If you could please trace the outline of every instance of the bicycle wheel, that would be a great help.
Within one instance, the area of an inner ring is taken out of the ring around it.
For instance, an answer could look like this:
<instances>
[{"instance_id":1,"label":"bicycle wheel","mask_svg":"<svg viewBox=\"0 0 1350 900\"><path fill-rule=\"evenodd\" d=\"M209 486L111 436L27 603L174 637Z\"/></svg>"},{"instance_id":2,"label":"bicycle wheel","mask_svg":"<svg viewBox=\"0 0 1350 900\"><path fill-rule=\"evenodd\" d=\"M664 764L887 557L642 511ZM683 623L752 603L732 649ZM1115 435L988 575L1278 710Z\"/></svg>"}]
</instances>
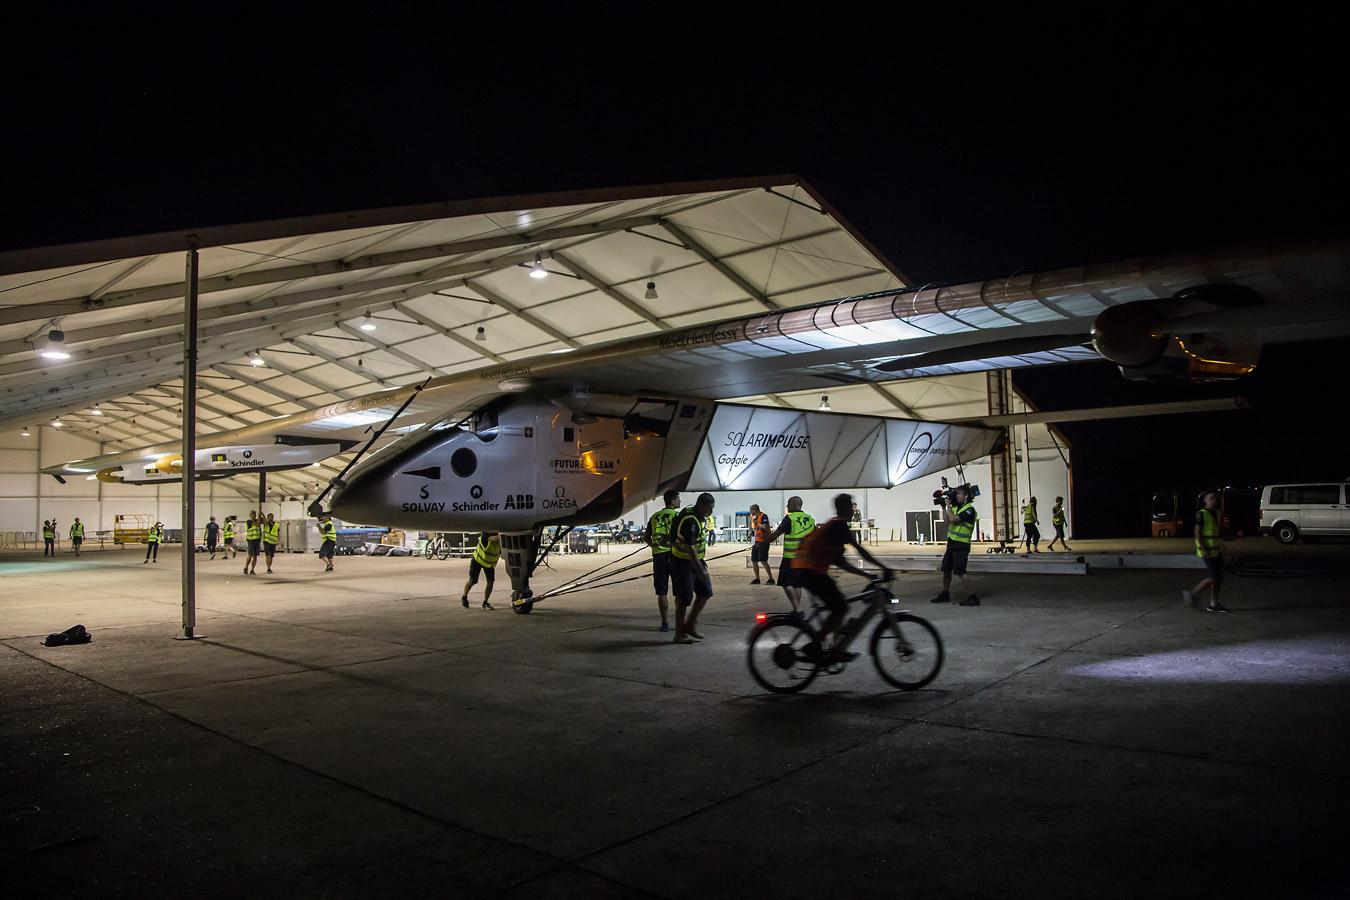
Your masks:
<instances>
[{"instance_id":1,"label":"bicycle wheel","mask_svg":"<svg viewBox=\"0 0 1350 900\"><path fill-rule=\"evenodd\" d=\"M879 674L886 683L902 690L917 690L932 682L941 669L944 657L944 650L938 631L927 621L909 613L897 613L882 619L874 631L870 641L869 650Z\"/></svg>"},{"instance_id":2,"label":"bicycle wheel","mask_svg":"<svg viewBox=\"0 0 1350 900\"><path fill-rule=\"evenodd\" d=\"M436 555L436 547L434 541L428 541L423 549L424 557L429 560L434 559Z\"/></svg>"},{"instance_id":3,"label":"bicycle wheel","mask_svg":"<svg viewBox=\"0 0 1350 900\"><path fill-rule=\"evenodd\" d=\"M766 690L776 693L793 693L803 690L817 676L821 642L815 631L803 622L784 616L774 616L756 626L750 637L746 660L754 680Z\"/></svg>"},{"instance_id":4,"label":"bicycle wheel","mask_svg":"<svg viewBox=\"0 0 1350 900\"><path fill-rule=\"evenodd\" d=\"M437 544L437 558L443 561L449 558L451 549L448 541L443 540Z\"/></svg>"}]
</instances>

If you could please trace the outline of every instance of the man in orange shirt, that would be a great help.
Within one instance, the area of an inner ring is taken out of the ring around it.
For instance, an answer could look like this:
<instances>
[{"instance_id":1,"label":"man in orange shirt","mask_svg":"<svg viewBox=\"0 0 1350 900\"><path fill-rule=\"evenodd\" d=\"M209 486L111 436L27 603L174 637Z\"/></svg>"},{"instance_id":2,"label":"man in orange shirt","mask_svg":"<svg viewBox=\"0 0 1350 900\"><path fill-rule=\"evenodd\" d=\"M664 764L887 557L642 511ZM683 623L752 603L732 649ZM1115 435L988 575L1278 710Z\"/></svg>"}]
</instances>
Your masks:
<instances>
[{"instance_id":1,"label":"man in orange shirt","mask_svg":"<svg viewBox=\"0 0 1350 900\"><path fill-rule=\"evenodd\" d=\"M773 530L770 519L757 504L752 504L749 509L753 542L750 557L754 571L754 578L750 584L761 584L760 565L764 566L767 584L774 586L775 582L769 560L770 536Z\"/></svg>"}]
</instances>

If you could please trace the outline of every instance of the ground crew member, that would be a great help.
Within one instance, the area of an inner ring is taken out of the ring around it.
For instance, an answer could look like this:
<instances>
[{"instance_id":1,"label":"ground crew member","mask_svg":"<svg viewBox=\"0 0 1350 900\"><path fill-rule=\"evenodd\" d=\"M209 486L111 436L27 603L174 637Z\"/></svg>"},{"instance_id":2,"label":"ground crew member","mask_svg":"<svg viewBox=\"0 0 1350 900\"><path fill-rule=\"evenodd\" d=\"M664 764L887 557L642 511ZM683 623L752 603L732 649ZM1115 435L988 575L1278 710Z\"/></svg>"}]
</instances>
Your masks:
<instances>
[{"instance_id":1,"label":"ground crew member","mask_svg":"<svg viewBox=\"0 0 1350 900\"><path fill-rule=\"evenodd\" d=\"M803 539L814 531L816 524L813 517L801 511L803 501L800 496L791 496L787 502L787 513L768 539L769 544L780 536L784 538L783 549L783 557L780 563L778 583L787 596L795 613L800 613L801 589L792 567L792 561L795 557L797 549Z\"/></svg>"},{"instance_id":2,"label":"ground crew member","mask_svg":"<svg viewBox=\"0 0 1350 900\"><path fill-rule=\"evenodd\" d=\"M947 525L947 544L941 565L943 576L942 591L930 601L936 603L950 602L949 589L953 573L960 577L968 592L967 598L961 602L960 606L976 606L981 604L975 592L973 582L967 574L967 563L978 516L970 497L968 485L958 485L953 489L954 499L943 492L943 517Z\"/></svg>"},{"instance_id":3,"label":"ground crew member","mask_svg":"<svg viewBox=\"0 0 1350 900\"><path fill-rule=\"evenodd\" d=\"M699 495L693 507L684 509L675 517L672 527L671 574L677 606L674 644L688 644L703 638L696 628L698 615L713 595L712 586L705 559L707 545L705 524L712 513L715 502L712 494L704 492Z\"/></svg>"},{"instance_id":4,"label":"ground crew member","mask_svg":"<svg viewBox=\"0 0 1350 900\"><path fill-rule=\"evenodd\" d=\"M142 564L150 563L153 554L153 560L157 564L157 558L158 548L163 538L163 524L157 521L154 526L150 528L147 534L147 548L146 557Z\"/></svg>"},{"instance_id":5,"label":"ground crew member","mask_svg":"<svg viewBox=\"0 0 1350 900\"><path fill-rule=\"evenodd\" d=\"M1039 543L1040 535L1038 527L1037 502L1036 497L1031 497L1028 503L1021 508L1024 522L1024 543L1027 556L1034 552L1039 553Z\"/></svg>"},{"instance_id":6,"label":"ground crew member","mask_svg":"<svg viewBox=\"0 0 1350 900\"><path fill-rule=\"evenodd\" d=\"M671 528L679 512L680 494L678 490L667 490L663 496L664 508L651 515L643 533L643 540L651 548L653 572L653 586L657 599L661 622L659 631L663 633L670 631L668 616L668 596L671 560Z\"/></svg>"},{"instance_id":7,"label":"ground crew member","mask_svg":"<svg viewBox=\"0 0 1350 900\"><path fill-rule=\"evenodd\" d=\"M753 543L750 557L754 571L754 578L750 584L760 584L760 564L763 564L768 584L772 586L775 582L768 558L770 543L769 537L772 531L771 522L767 514L763 512L757 504L752 504L749 509Z\"/></svg>"},{"instance_id":8,"label":"ground crew member","mask_svg":"<svg viewBox=\"0 0 1350 900\"><path fill-rule=\"evenodd\" d=\"M223 542L222 557L227 551L230 559L237 556L237 551L235 548L235 516L227 516L223 528Z\"/></svg>"},{"instance_id":9,"label":"ground crew member","mask_svg":"<svg viewBox=\"0 0 1350 900\"><path fill-rule=\"evenodd\" d=\"M705 520L707 532L707 545L713 545L716 541L716 524L714 516L708 515Z\"/></svg>"},{"instance_id":10,"label":"ground crew member","mask_svg":"<svg viewBox=\"0 0 1350 900\"><path fill-rule=\"evenodd\" d=\"M501 556L500 535L495 533L490 536L487 532L481 532L470 562L468 578L462 593L461 601L464 608L469 608L468 595L471 588L477 583L480 573L486 578L485 593L481 608L487 610L495 609L489 601L495 582L495 566Z\"/></svg>"},{"instance_id":11,"label":"ground crew member","mask_svg":"<svg viewBox=\"0 0 1350 900\"><path fill-rule=\"evenodd\" d=\"M1052 523L1055 529L1055 537L1048 543L1047 550L1052 551L1056 542L1060 542L1065 551L1071 552L1071 548L1067 544L1065 536L1066 518L1063 506L1064 497L1055 497L1055 505L1052 509Z\"/></svg>"},{"instance_id":12,"label":"ground crew member","mask_svg":"<svg viewBox=\"0 0 1350 900\"><path fill-rule=\"evenodd\" d=\"M322 539L322 543L319 552L319 559L326 561L325 572L332 572L334 568L333 563L336 547L337 530L329 515L325 515L320 519L319 530Z\"/></svg>"},{"instance_id":13,"label":"ground crew member","mask_svg":"<svg viewBox=\"0 0 1350 900\"><path fill-rule=\"evenodd\" d=\"M262 529L262 547L266 560L266 574L272 574L272 563L279 542L280 532L280 524L274 521L273 514L268 513Z\"/></svg>"},{"instance_id":14,"label":"ground crew member","mask_svg":"<svg viewBox=\"0 0 1350 900\"><path fill-rule=\"evenodd\" d=\"M50 520L44 520L43 527L44 549L44 558L48 556L55 557L55 549L54 545L56 532L54 526Z\"/></svg>"},{"instance_id":15,"label":"ground crew member","mask_svg":"<svg viewBox=\"0 0 1350 900\"><path fill-rule=\"evenodd\" d=\"M250 511L245 530L247 545L247 553L244 574L256 574L256 564L260 549L262 530L261 525L255 514Z\"/></svg>"},{"instance_id":16,"label":"ground crew member","mask_svg":"<svg viewBox=\"0 0 1350 900\"><path fill-rule=\"evenodd\" d=\"M217 523L214 516L211 516L204 533L206 547L210 554L210 559L214 560L220 533L220 527Z\"/></svg>"},{"instance_id":17,"label":"ground crew member","mask_svg":"<svg viewBox=\"0 0 1350 900\"><path fill-rule=\"evenodd\" d=\"M72 544L72 548L76 556L80 556L80 547L84 538L84 525L76 516L69 530L69 534Z\"/></svg>"},{"instance_id":18,"label":"ground crew member","mask_svg":"<svg viewBox=\"0 0 1350 900\"><path fill-rule=\"evenodd\" d=\"M1184 601L1193 607L1197 604L1200 592L1206 587L1211 588L1211 598L1205 610L1209 612L1225 613L1230 611L1218 601L1223 575L1223 561L1220 532L1219 494L1211 490L1203 495L1203 506L1196 514L1194 530L1196 553L1203 561L1208 575L1188 591L1182 591Z\"/></svg>"}]
</instances>

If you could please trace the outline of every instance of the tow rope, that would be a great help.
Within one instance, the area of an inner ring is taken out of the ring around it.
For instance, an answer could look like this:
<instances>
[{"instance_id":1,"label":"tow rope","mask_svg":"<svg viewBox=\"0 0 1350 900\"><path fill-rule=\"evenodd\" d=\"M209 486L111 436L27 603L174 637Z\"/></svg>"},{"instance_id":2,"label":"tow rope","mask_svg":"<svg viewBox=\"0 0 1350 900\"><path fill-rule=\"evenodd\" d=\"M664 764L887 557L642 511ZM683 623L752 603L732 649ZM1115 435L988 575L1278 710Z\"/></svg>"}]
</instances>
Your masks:
<instances>
[{"instance_id":1,"label":"tow rope","mask_svg":"<svg viewBox=\"0 0 1350 900\"><path fill-rule=\"evenodd\" d=\"M648 565L651 560L643 560L594 578L589 581L582 581L587 577L608 567L612 563L607 563L554 589L548 591L534 598L536 603L544 599L572 594L598 588L615 586L620 584L652 577L651 572L615 581L605 581L608 579L640 566ZM720 555L703 559L705 563L747 552L745 548L740 548ZM620 562L647 547L639 547L638 549L613 562Z\"/></svg>"}]
</instances>

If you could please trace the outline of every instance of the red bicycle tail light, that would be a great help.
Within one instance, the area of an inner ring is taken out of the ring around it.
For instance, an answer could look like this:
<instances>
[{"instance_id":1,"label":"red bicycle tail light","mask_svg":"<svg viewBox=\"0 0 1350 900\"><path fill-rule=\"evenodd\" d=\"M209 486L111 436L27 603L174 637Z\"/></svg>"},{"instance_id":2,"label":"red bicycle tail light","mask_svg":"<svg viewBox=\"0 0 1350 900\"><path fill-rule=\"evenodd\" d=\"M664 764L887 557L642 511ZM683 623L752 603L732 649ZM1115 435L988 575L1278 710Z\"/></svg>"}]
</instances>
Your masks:
<instances>
[{"instance_id":1,"label":"red bicycle tail light","mask_svg":"<svg viewBox=\"0 0 1350 900\"><path fill-rule=\"evenodd\" d=\"M765 621L767 618L767 613L758 613L755 617L756 621Z\"/></svg>"}]
</instances>

